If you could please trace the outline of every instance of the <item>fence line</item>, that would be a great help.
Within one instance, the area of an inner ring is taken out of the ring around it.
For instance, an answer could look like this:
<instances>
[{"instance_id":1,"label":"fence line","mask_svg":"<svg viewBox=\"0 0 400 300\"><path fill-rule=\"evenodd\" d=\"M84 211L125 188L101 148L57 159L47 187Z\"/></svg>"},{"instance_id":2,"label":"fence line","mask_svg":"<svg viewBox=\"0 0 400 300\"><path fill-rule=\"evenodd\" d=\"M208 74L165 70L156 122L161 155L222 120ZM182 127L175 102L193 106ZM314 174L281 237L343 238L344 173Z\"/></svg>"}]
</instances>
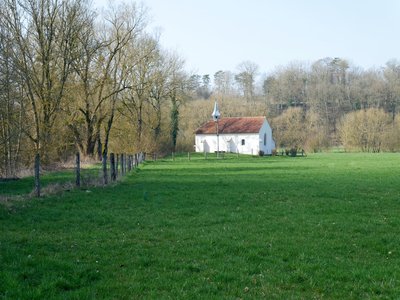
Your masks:
<instances>
[{"instance_id":1,"label":"fence line","mask_svg":"<svg viewBox=\"0 0 400 300\"><path fill-rule=\"evenodd\" d=\"M130 172L139 166L145 159L145 153L141 152L134 154L127 154L123 153L119 154L110 153L109 158L105 152L102 156L102 164L101 168L102 174L102 179L103 185L107 185L110 179L111 182L115 182L119 176L123 176ZM34 171L34 193L36 197L41 197L41 191L40 168L41 170L40 154L35 154ZM81 153L77 152L75 158L75 186L79 188L81 185L81 167L80 154ZM120 163L120 173L118 166Z\"/></svg>"},{"instance_id":2,"label":"fence line","mask_svg":"<svg viewBox=\"0 0 400 300\"><path fill-rule=\"evenodd\" d=\"M142 162L146 160L146 152L141 152L133 154L119 153L110 153L109 157L103 153L101 169L102 175L102 181L103 185L106 185L110 182L115 182L118 178L123 176L130 172L139 166ZM36 197L40 197L41 193L40 169L40 154L35 154L34 173L34 193ZM77 151L75 162L75 187L81 187L82 181L81 168L80 153ZM149 157L155 161L157 161L159 157L155 151L149 154ZM205 151L204 155L204 159L208 159L212 156ZM187 152L187 159L189 162L192 158L191 152ZM171 156L173 162L176 158L176 153L172 151ZM236 154L239 159L239 151ZM221 159L224 159L224 155L222 155ZM305 154L302 151L302 156Z\"/></svg>"}]
</instances>

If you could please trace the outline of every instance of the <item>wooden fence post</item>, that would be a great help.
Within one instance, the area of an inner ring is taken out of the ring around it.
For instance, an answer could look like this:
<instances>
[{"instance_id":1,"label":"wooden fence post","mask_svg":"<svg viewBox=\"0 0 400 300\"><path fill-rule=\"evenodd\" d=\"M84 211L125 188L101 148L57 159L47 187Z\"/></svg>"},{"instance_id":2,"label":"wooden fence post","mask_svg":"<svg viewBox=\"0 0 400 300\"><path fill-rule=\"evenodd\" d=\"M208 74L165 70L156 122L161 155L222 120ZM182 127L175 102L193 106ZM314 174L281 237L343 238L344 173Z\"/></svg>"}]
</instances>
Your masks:
<instances>
[{"instance_id":1,"label":"wooden fence post","mask_svg":"<svg viewBox=\"0 0 400 300\"><path fill-rule=\"evenodd\" d=\"M103 153L102 160L103 179L103 184L106 185L108 184L108 180L107 167L107 153Z\"/></svg>"},{"instance_id":2,"label":"wooden fence post","mask_svg":"<svg viewBox=\"0 0 400 300\"><path fill-rule=\"evenodd\" d=\"M111 181L115 181L116 179L116 174L115 161L115 157L114 153L111 153L110 156L110 163L111 177Z\"/></svg>"},{"instance_id":3,"label":"wooden fence post","mask_svg":"<svg viewBox=\"0 0 400 300\"><path fill-rule=\"evenodd\" d=\"M81 186L80 177L80 154L78 151L76 154L76 186L79 187Z\"/></svg>"},{"instance_id":4,"label":"wooden fence post","mask_svg":"<svg viewBox=\"0 0 400 300\"><path fill-rule=\"evenodd\" d=\"M41 188L40 183L40 155L38 152L35 156L34 172L35 174L35 195L36 197L40 197Z\"/></svg>"}]
</instances>

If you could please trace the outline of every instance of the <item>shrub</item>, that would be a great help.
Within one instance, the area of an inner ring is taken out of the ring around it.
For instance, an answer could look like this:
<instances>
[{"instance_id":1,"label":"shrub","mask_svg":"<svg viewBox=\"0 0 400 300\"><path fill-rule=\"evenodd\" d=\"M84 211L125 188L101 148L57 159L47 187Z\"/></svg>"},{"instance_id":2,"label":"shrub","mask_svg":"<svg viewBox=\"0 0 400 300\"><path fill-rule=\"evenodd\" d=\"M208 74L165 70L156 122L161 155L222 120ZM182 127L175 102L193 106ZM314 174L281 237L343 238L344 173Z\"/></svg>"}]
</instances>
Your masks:
<instances>
[{"instance_id":1,"label":"shrub","mask_svg":"<svg viewBox=\"0 0 400 300\"><path fill-rule=\"evenodd\" d=\"M389 114L385 113L383 110L375 108L370 108L370 109L353 112L346 115L343 119L340 128L340 137L343 144L346 149L356 149L365 152L378 152L382 151L385 140L391 122Z\"/></svg>"},{"instance_id":2,"label":"shrub","mask_svg":"<svg viewBox=\"0 0 400 300\"><path fill-rule=\"evenodd\" d=\"M326 147L329 143L327 138L326 127L322 124L321 119L318 113L311 111L307 111L301 108L288 108L279 116L272 120L272 125L275 139L278 146L289 148L287 155L289 155L290 149L294 148L299 149L305 149L311 152L316 152Z\"/></svg>"}]
</instances>

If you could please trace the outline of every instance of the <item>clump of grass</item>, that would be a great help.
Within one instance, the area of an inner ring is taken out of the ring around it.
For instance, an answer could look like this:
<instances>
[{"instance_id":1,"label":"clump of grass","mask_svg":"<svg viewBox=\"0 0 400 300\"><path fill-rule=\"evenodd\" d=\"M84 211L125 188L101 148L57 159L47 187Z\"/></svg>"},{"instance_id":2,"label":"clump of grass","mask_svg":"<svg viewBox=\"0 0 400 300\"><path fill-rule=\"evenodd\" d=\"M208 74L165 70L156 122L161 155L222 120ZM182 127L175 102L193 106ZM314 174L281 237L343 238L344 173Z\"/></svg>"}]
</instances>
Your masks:
<instances>
[{"instance_id":1,"label":"clump of grass","mask_svg":"<svg viewBox=\"0 0 400 300\"><path fill-rule=\"evenodd\" d=\"M41 195L43 196L47 196L59 194L66 191L70 191L75 188L75 184L74 186L73 182L65 182L63 183L54 183L46 185L45 187L41 189ZM30 193L30 197L35 197L35 192L34 190Z\"/></svg>"}]
</instances>

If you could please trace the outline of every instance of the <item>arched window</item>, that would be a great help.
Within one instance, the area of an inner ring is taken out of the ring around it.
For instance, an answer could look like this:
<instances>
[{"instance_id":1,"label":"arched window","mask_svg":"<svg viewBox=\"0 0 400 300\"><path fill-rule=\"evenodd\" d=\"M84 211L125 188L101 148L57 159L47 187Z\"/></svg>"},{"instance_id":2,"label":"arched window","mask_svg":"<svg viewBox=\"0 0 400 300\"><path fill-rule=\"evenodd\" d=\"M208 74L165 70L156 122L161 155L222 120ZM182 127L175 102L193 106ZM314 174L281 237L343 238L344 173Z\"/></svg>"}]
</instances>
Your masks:
<instances>
[{"instance_id":1,"label":"arched window","mask_svg":"<svg viewBox=\"0 0 400 300\"><path fill-rule=\"evenodd\" d=\"M267 135L268 134L264 133L264 146L266 146L267 142Z\"/></svg>"}]
</instances>

